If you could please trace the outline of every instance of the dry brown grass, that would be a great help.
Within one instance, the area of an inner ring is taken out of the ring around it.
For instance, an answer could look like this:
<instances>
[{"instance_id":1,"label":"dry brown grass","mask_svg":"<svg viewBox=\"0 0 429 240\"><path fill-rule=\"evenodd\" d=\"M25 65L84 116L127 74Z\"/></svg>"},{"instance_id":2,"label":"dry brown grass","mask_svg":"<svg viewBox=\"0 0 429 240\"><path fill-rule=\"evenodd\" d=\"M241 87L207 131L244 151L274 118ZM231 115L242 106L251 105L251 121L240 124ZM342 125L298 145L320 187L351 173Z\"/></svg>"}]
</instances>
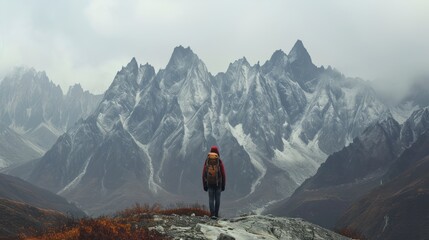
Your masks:
<instances>
[{"instance_id":1,"label":"dry brown grass","mask_svg":"<svg viewBox=\"0 0 429 240\"><path fill-rule=\"evenodd\" d=\"M189 205L182 204L178 204L174 207L164 208L159 204L155 204L151 206L147 204L143 205L136 203L133 207L129 208L120 211L115 215L127 218L132 216L145 214L148 215L158 214L161 215L174 215L172 214L181 215L185 215L190 216L193 214L196 216L210 216L210 212L206 208L204 205L197 204Z\"/></svg>"},{"instance_id":2,"label":"dry brown grass","mask_svg":"<svg viewBox=\"0 0 429 240\"><path fill-rule=\"evenodd\" d=\"M81 219L77 225L78 226L66 227L58 231L54 231L43 234L39 236L27 237L23 236L23 239L32 240L83 240L104 239L108 240L127 239L133 240L148 239L156 240L167 239L167 237L155 231L151 231L145 228L133 228L132 223L128 223L123 219L119 219L104 217L93 219Z\"/></svg>"},{"instance_id":3,"label":"dry brown grass","mask_svg":"<svg viewBox=\"0 0 429 240\"><path fill-rule=\"evenodd\" d=\"M43 233L36 233L31 236L20 235L20 239L33 240L75 240L104 239L109 240L128 239L132 240L143 239L150 239L154 240L169 239L167 236L152 230L150 230L141 223L145 221L151 221L154 215L186 215L205 216L210 214L203 205L193 204L195 205L176 205L176 208L163 209L161 205L157 204L151 205L145 205L135 204L135 206L119 211L115 216L111 217L104 216L92 219L92 218L77 220L72 219L65 225L55 229L51 229Z\"/></svg>"}]
</instances>

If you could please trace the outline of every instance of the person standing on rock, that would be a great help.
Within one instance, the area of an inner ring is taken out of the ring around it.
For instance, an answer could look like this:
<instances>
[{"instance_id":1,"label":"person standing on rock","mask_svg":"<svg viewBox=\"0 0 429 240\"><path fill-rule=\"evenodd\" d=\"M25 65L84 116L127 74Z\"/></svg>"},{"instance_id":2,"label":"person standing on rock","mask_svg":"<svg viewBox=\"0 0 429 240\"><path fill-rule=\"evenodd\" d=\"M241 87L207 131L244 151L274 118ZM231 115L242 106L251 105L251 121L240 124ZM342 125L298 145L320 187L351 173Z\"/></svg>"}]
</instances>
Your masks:
<instances>
[{"instance_id":1,"label":"person standing on rock","mask_svg":"<svg viewBox=\"0 0 429 240\"><path fill-rule=\"evenodd\" d=\"M221 192L225 190L225 185L226 181L225 170L222 160L220 159L220 155L217 146L212 146L205 161L202 177L204 191L208 191L209 199L209 205L211 217L213 219L217 219L219 216L219 212Z\"/></svg>"}]
</instances>

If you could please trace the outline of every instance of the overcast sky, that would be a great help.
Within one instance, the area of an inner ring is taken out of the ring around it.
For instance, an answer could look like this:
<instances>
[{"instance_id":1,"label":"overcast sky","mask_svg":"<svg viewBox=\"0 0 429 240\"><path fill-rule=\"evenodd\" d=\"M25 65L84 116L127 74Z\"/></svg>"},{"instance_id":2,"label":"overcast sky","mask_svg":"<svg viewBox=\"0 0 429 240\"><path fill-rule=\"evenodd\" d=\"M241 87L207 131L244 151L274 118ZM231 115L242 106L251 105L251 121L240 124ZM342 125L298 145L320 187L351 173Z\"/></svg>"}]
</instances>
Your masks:
<instances>
[{"instance_id":1,"label":"overcast sky","mask_svg":"<svg viewBox=\"0 0 429 240\"><path fill-rule=\"evenodd\" d=\"M166 66L174 48L179 45L188 46L203 60L212 74L226 71L230 62L245 56L251 64L267 61L275 50L280 49L288 53L297 39L301 39L316 65L333 66L346 75L400 86L417 74L427 73L429 68L429 0L298 0L294 1L280 0L123 0L0 0L0 78L4 77L13 67L24 65L46 72L50 79L65 91L74 83L80 83L84 89L100 94L108 88L118 70L135 56L140 64L150 63L158 70Z\"/></svg>"}]
</instances>

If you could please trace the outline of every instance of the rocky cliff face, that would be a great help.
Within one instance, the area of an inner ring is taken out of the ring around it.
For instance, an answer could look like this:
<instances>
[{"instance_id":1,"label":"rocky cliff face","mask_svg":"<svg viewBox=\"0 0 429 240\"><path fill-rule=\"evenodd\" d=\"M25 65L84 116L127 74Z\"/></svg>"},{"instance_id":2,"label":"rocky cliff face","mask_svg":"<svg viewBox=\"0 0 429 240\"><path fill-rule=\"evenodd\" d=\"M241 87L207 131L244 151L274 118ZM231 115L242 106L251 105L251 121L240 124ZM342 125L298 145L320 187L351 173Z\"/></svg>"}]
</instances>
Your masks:
<instances>
[{"instance_id":1,"label":"rocky cliff face","mask_svg":"<svg viewBox=\"0 0 429 240\"><path fill-rule=\"evenodd\" d=\"M227 171L227 191L224 195L226 208L231 212L262 207L269 202L289 196L296 187L315 172L317 168L327 155L340 149L370 124L388 116L388 110L377 98L373 90L362 80L347 78L331 68L315 67L302 43L298 41L288 55L279 50L262 67L258 64L251 66L245 58L232 62L226 72L212 77L205 65L190 48L176 47L166 67L157 73L151 65L138 65L135 59L120 70L98 106L91 116L71 127L39 161L32 172L29 180L80 203L84 208L93 212L118 209L138 201L206 201L205 193L201 190L201 171L206 154L211 145L218 145Z\"/></svg>"}]
</instances>

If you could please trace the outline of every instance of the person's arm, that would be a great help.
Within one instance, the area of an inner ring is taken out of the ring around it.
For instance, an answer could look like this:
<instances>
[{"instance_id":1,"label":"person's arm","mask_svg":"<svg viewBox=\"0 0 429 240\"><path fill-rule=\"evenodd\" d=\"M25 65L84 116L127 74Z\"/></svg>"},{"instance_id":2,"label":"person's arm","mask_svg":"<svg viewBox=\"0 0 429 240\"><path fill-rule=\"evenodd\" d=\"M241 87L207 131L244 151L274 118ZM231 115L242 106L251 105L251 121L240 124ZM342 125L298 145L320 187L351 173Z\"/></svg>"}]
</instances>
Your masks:
<instances>
[{"instance_id":1,"label":"person's arm","mask_svg":"<svg viewBox=\"0 0 429 240\"><path fill-rule=\"evenodd\" d=\"M203 186L204 191L207 191L208 189L206 175L206 161L203 168L202 176Z\"/></svg>"},{"instance_id":2,"label":"person's arm","mask_svg":"<svg viewBox=\"0 0 429 240\"><path fill-rule=\"evenodd\" d=\"M225 189L226 179L226 175L224 166L222 161L220 160L221 173L222 177L222 189L220 190L224 191Z\"/></svg>"}]
</instances>

